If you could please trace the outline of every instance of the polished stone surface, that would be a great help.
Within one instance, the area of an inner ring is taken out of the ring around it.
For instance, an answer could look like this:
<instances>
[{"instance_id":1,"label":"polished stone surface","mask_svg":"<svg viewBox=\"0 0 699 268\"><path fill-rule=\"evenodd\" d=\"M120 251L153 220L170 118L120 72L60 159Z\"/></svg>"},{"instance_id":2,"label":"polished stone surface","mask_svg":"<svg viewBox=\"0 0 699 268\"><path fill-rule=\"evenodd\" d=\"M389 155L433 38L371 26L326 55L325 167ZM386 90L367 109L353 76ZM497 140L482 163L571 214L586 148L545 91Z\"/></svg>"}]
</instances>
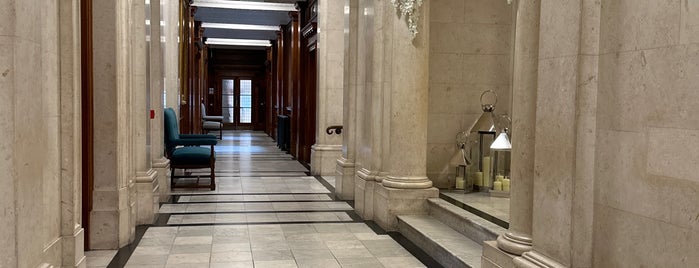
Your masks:
<instances>
[{"instance_id":1,"label":"polished stone surface","mask_svg":"<svg viewBox=\"0 0 699 268\"><path fill-rule=\"evenodd\" d=\"M477 210L501 220L509 224L510 202L509 198L492 197L487 193L464 193L463 191L447 190L442 190L440 193Z\"/></svg>"},{"instance_id":2,"label":"polished stone surface","mask_svg":"<svg viewBox=\"0 0 699 268\"><path fill-rule=\"evenodd\" d=\"M93 251L87 251L85 252L87 267L90 268L106 268L117 253L117 250L97 250Z\"/></svg>"},{"instance_id":3,"label":"polished stone surface","mask_svg":"<svg viewBox=\"0 0 699 268\"><path fill-rule=\"evenodd\" d=\"M217 191L176 189L171 195L171 201L160 206L160 219L155 226L148 228L124 267L364 267L425 267L399 244L386 234L378 234L358 217L347 202L334 200L331 189L324 185L332 185L332 176L325 178L294 174L299 171L304 172L309 171L289 156L277 149L270 138L259 132L226 131L222 142L217 147L217 167L227 167L231 170L246 170L250 173L243 176L228 174L217 178ZM283 175L270 177L269 172L276 172Z\"/></svg>"}]
</instances>

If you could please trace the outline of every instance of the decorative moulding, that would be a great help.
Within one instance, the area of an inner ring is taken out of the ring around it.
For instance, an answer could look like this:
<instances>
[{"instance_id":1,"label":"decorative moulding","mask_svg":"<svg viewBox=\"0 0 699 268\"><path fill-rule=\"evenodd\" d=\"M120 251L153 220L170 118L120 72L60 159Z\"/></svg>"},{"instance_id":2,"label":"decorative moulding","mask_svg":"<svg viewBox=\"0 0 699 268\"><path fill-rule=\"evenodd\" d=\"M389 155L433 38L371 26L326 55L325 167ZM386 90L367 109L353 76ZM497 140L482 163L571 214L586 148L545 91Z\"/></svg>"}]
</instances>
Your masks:
<instances>
[{"instance_id":1,"label":"decorative moulding","mask_svg":"<svg viewBox=\"0 0 699 268\"><path fill-rule=\"evenodd\" d=\"M414 39L418 32L417 28L419 19L419 10L424 0L391 0L391 2L398 11L399 13L399 17L405 17L407 21L410 33Z\"/></svg>"}]
</instances>

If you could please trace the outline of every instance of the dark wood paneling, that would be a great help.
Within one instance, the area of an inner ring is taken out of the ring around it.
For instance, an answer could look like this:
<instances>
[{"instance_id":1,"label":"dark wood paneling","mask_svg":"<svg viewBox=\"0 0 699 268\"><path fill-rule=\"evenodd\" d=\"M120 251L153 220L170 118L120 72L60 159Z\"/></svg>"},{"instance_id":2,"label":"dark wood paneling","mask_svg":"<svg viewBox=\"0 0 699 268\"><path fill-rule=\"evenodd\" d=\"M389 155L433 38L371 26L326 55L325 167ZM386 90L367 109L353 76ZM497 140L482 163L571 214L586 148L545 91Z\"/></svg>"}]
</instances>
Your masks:
<instances>
[{"instance_id":1,"label":"dark wood paneling","mask_svg":"<svg viewBox=\"0 0 699 268\"><path fill-rule=\"evenodd\" d=\"M94 152L94 143L93 92L93 75L92 16L92 0L82 0L80 3L81 49L81 113L82 157L81 161L82 167L82 225L84 229L84 250L90 250L90 213L93 207L94 169L94 164L93 160Z\"/></svg>"}]
</instances>

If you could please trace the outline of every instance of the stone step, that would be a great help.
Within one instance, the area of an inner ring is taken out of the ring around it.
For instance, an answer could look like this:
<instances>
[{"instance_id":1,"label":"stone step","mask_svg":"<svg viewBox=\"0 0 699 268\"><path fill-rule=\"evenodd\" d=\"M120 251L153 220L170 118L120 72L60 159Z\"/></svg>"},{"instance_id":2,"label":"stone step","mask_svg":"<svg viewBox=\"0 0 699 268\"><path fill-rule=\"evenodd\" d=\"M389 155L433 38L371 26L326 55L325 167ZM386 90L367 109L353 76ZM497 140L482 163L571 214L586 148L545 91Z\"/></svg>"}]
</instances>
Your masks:
<instances>
[{"instance_id":1,"label":"stone step","mask_svg":"<svg viewBox=\"0 0 699 268\"><path fill-rule=\"evenodd\" d=\"M468 238L482 245L484 241L491 241L496 240L499 235L505 233L506 229L452 204L440 198L432 198L427 199L429 207L429 214L434 218Z\"/></svg>"},{"instance_id":2,"label":"stone step","mask_svg":"<svg viewBox=\"0 0 699 268\"><path fill-rule=\"evenodd\" d=\"M423 250L444 267L481 267L482 246L477 242L472 240L431 216L427 215L401 215L397 217L398 219L398 231L404 236Z\"/></svg>"}]
</instances>

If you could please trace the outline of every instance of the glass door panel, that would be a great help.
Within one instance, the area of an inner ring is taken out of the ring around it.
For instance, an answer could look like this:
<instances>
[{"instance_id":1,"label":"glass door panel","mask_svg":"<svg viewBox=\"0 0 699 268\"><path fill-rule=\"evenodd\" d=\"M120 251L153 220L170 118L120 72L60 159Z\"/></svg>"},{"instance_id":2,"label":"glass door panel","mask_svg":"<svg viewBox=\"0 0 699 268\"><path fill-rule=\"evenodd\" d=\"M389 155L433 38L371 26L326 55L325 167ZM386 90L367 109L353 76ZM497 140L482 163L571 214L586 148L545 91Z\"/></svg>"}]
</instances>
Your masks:
<instances>
[{"instance_id":1,"label":"glass door panel","mask_svg":"<svg viewBox=\"0 0 699 268\"><path fill-rule=\"evenodd\" d=\"M235 79L222 79L222 112L224 123L235 123Z\"/></svg>"},{"instance_id":2,"label":"glass door panel","mask_svg":"<svg viewBox=\"0 0 699 268\"><path fill-rule=\"evenodd\" d=\"M239 105L240 113L239 111L240 123L247 124L252 123L252 80L240 80L240 90L239 101L240 107Z\"/></svg>"}]
</instances>

